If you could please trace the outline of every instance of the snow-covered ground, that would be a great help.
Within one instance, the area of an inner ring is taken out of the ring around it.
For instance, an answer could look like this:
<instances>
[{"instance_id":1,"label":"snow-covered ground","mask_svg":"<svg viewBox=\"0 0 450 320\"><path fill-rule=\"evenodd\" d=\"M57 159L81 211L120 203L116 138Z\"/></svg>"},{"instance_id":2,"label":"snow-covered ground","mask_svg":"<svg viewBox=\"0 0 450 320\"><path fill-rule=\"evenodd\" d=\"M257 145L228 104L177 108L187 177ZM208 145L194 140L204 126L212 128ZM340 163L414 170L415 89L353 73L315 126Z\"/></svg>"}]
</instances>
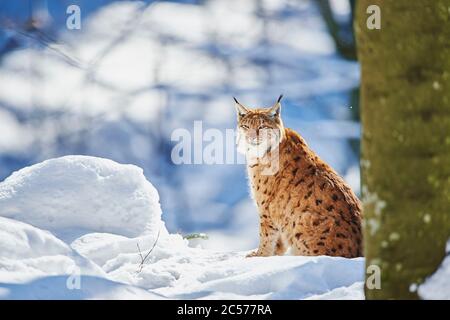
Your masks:
<instances>
[{"instance_id":1,"label":"snow-covered ground","mask_svg":"<svg viewBox=\"0 0 450 320\"><path fill-rule=\"evenodd\" d=\"M445 258L442 262L437 271L425 280L425 282L418 287L416 286L418 294L422 299L431 299L450 300L450 239L446 246L446 254ZM412 286L411 289L415 289Z\"/></svg>"},{"instance_id":2,"label":"snow-covered ground","mask_svg":"<svg viewBox=\"0 0 450 320\"><path fill-rule=\"evenodd\" d=\"M141 169L132 165L123 165L106 159L83 156L67 156L46 161L16 172L0 184L0 290L0 299L178 299L357 299L363 299L364 258L351 259L331 257L297 257L293 256L245 258L246 252L223 252L194 247L179 234L169 234L162 220L158 192L144 176Z\"/></svg>"}]
</instances>

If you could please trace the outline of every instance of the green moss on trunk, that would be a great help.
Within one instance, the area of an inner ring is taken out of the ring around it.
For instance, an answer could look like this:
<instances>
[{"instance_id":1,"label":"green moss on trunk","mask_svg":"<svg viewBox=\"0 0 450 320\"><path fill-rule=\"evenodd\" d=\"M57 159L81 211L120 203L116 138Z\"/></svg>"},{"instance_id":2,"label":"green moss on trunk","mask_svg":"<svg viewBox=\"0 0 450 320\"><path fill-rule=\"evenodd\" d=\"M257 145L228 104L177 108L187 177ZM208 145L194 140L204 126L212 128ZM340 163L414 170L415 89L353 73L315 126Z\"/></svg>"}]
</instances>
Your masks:
<instances>
[{"instance_id":1,"label":"green moss on trunk","mask_svg":"<svg viewBox=\"0 0 450 320\"><path fill-rule=\"evenodd\" d=\"M417 294L410 291L410 285L421 283L429 275L433 273L444 258L446 242L450 235L450 0L357 0L355 31L362 73L361 94L361 118L363 130L361 150L361 159L365 228L366 265L377 264L381 269L381 289L366 290L366 299L408 299L417 298ZM381 8L381 30L369 30L366 25L367 7L374 4Z\"/></svg>"}]
</instances>

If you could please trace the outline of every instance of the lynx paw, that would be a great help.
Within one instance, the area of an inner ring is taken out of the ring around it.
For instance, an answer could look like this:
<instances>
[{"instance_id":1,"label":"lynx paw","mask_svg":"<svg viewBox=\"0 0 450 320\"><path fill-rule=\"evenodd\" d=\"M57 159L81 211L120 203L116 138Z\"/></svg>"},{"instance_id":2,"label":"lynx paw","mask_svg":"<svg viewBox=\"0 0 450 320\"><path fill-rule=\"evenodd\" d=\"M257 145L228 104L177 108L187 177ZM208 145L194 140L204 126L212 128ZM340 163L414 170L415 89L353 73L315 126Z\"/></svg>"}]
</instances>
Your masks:
<instances>
[{"instance_id":1,"label":"lynx paw","mask_svg":"<svg viewBox=\"0 0 450 320\"><path fill-rule=\"evenodd\" d=\"M246 258L256 257L261 256L258 251L259 250L256 250L246 255Z\"/></svg>"}]
</instances>

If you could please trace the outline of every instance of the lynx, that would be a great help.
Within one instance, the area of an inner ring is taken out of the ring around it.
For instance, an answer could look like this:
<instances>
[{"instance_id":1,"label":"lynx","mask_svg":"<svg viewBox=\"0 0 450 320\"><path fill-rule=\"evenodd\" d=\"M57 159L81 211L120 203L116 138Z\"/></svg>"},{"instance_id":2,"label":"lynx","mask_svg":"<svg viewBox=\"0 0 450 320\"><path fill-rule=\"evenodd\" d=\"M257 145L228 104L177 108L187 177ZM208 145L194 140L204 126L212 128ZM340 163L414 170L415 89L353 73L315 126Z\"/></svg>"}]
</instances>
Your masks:
<instances>
[{"instance_id":1,"label":"lynx","mask_svg":"<svg viewBox=\"0 0 450 320\"><path fill-rule=\"evenodd\" d=\"M280 114L282 95L271 108L248 108L240 103L234 97L238 120L237 150L246 155L247 169L252 197L256 203L260 218L260 241L259 248L248 256L261 256L284 255L289 247L292 254L309 256L320 255L351 257L362 256L361 203L350 188L337 173L310 149L303 138L293 130L284 127ZM274 166L277 170L267 170Z\"/></svg>"}]
</instances>

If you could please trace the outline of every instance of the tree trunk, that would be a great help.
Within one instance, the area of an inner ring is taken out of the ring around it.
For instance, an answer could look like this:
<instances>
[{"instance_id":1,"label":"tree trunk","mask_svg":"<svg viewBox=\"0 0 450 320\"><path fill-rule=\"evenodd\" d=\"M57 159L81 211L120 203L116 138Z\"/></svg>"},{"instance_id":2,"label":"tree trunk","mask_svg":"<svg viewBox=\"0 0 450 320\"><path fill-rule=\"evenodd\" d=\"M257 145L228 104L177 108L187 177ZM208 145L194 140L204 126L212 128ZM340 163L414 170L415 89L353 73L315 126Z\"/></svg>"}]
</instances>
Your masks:
<instances>
[{"instance_id":1,"label":"tree trunk","mask_svg":"<svg viewBox=\"0 0 450 320\"><path fill-rule=\"evenodd\" d=\"M366 299L417 299L415 288L437 269L445 255L445 244L450 235L450 0L357 0L355 27L359 59L362 69L361 91L362 151L361 159L363 196L365 223L365 246L366 266L377 265L381 270L381 289L365 289ZM366 10L369 5L378 5L381 10L381 29L368 30L366 23L368 16Z\"/></svg>"}]
</instances>

